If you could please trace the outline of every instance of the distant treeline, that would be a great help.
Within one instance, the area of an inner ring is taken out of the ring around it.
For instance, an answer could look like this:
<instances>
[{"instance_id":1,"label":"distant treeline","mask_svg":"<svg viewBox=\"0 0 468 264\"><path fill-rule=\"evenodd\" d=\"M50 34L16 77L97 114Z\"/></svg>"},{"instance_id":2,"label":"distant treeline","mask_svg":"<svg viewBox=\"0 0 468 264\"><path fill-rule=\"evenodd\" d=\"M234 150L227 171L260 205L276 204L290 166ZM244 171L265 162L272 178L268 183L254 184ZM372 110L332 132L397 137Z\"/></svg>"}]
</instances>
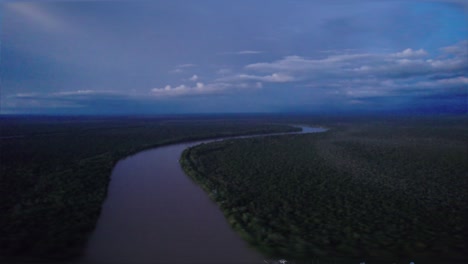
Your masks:
<instances>
[{"instance_id":1,"label":"distant treeline","mask_svg":"<svg viewBox=\"0 0 468 264\"><path fill-rule=\"evenodd\" d=\"M198 183L221 208L232 227L253 246L269 256L306 261L355 258L355 262L365 259L379 263L389 263L412 260L416 263L467 263L468 211L468 128L466 119L423 118L413 119L358 120L327 122L331 129L327 133L275 136L209 143L187 149L182 156L181 163L186 173Z\"/></svg>"},{"instance_id":2,"label":"distant treeline","mask_svg":"<svg viewBox=\"0 0 468 264\"><path fill-rule=\"evenodd\" d=\"M295 131L298 129L282 125L268 125L269 121L249 119L245 120L198 117L189 119L177 118L100 118L34 117L10 117L0 118L0 262L18 259L70 259L80 255L89 235L94 228L100 213L101 205L106 195L108 183L112 169L117 161L129 155L145 149L171 143L208 138L248 134Z\"/></svg>"}]
</instances>

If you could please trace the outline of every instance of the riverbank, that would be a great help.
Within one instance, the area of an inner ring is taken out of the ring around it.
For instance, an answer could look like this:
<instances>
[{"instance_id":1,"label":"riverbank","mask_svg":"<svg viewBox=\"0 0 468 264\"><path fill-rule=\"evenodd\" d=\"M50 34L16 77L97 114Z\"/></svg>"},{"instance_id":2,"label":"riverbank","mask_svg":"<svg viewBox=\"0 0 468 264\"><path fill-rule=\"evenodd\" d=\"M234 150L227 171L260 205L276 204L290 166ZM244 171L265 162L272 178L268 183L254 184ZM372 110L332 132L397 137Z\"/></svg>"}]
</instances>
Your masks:
<instances>
[{"instance_id":1,"label":"riverbank","mask_svg":"<svg viewBox=\"0 0 468 264\"><path fill-rule=\"evenodd\" d=\"M122 159L143 150L175 143L216 137L297 130L286 126L273 126L256 122L229 120L197 123L190 121L167 122L169 120L147 119L126 120L112 119L87 122L85 118L74 122L66 122L50 120L15 120L2 123L2 136L8 136L7 132L16 135L20 134L26 136L21 138L11 138L1 141L2 153L0 171L0 207L2 211L0 218L1 233L0 240L0 254L2 261L30 260L63 261L81 256L89 236L93 231L101 211L101 206L106 197L111 173L116 163Z\"/></svg>"},{"instance_id":2,"label":"riverbank","mask_svg":"<svg viewBox=\"0 0 468 264\"><path fill-rule=\"evenodd\" d=\"M233 228L253 246L267 256L304 261L321 261L325 263L331 260L394 262L414 261L424 263L464 263L467 258L464 236L466 232L467 198L465 191L468 186L466 179L468 153L464 147L466 128L460 124L395 122L389 123L374 122L362 124L338 124L334 130L323 134L311 135L292 135L210 143L188 149L183 154L181 163L185 171L218 205Z\"/></svg>"},{"instance_id":3,"label":"riverbank","mask_svg":"<svg viewBox=\"0 0 468 264\"><path fill-rule=\"evenodd\" d=\"M184 149L195 145L234 139L269 136L273 134L261 135L254 135L215 139L210 139L187 143L174 144L138 153L119 162L113 170L111 182L108 189L108 194L95 230L90 238L85 255L80 263L151 263L157 261L163 263L263 263L262 256L250 248L229 226L219 209L196 184L185 175L178 162ZM290 132L295 133L320 132L324 129L303 128L301 132Z\"/></svg>"}]
</instances>

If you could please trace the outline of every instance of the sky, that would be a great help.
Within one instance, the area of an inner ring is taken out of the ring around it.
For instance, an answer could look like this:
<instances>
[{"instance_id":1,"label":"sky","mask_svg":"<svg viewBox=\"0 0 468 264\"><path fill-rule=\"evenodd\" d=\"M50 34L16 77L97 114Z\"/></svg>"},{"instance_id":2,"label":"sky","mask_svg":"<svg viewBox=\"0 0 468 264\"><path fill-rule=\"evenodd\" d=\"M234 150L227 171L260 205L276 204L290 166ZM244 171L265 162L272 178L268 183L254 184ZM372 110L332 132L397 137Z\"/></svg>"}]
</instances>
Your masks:
<instances>
[{"instance_id":1,"label":"sky","mask_svg":"<svg viewBox=\"0 0 468 264\"><path fill-rule=\"evenodd\" d=\"M0 2L0 114L99 114L267 113L293 112L298 113L467 113L468 83L468 1L448 0L417 0L407 1L385 0L241 0L231 1L209 0L190 1L182 0L160 1L4 1Z\"/></svg>"}]
</instances>

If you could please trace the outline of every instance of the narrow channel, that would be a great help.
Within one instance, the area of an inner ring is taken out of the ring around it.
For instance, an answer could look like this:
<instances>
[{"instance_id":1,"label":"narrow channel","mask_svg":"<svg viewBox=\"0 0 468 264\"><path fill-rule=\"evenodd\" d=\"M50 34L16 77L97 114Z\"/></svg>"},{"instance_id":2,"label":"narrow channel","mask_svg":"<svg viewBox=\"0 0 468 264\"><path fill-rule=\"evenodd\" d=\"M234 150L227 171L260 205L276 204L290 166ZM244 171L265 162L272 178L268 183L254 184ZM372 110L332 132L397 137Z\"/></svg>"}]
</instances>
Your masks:
<instances>
[{"instance_id":1,"label":"narrow channel","mask_svg":"<svg viewBox=\"0 0 468 264\"><path fill-rule=\"evenodd\" d=\"M180 167L179 159L184 149L200 144L227 139L223 138L170 145L141 152L119 161L113 169L107 197L104 203L96 228L89 241L83 259L79 262L84 264L131 263L214 263L218 264L229 263L264 263L261 255L247 245L230 227L216 204L209 199L208 195L187 176ZM303 131L295 133L313 133L327 131L323 128L300 126ZM260 136L277 135L277 134L260 135ZM257 135L243 137L253 137Z\"/></svg>"}]
</instances>

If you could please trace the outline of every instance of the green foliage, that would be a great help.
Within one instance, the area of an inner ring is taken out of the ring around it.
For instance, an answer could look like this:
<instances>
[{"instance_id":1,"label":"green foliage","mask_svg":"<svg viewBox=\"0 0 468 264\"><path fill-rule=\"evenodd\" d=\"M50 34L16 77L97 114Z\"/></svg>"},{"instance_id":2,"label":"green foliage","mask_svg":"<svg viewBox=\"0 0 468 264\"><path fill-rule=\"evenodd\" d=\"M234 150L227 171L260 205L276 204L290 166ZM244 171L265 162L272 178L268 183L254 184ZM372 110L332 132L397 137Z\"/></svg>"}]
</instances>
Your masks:
<instances>
[{"instance_id":1,"label":"green foliage","mask_svg":"<svg viewBox=\"0 0 468 264\"><path fill-rule=\"evenodd\" d=\"M216 142L187 149L182 155L181 164L187 173L208 192L217 194L211 196L224 212L229 222L250 244L269 256L310 261L318 257L326 258L335 257L342 258L367 257L383 261L394 261L410 258L426 261L451 262L467 260L468 246L466 242L468 217L468 151L466 147L467 126L456 122L433 123L422 120L412 123L394 120L390 122L358 123L340 123L330 124L334 129L322 134L289 135Z\"/></svg>"},{"instance_id":2,"label":"green foliage","mask_svg":"<svg viewBox=\"0 0 468 264\"><path fill-rule=\"evenodd\" d=\"M101 205L105 198L110 175L113 167L118 160L144 149L177 142L245 134L296 131L296 128L280 125L270 125L258 120L225 120L195 119L118 118L1 118L0 136L0 263L3 257L19 257L57 259L68 259L80 255L89 235L93 230L100 213Z\"/></svg>"}]
</instances>

